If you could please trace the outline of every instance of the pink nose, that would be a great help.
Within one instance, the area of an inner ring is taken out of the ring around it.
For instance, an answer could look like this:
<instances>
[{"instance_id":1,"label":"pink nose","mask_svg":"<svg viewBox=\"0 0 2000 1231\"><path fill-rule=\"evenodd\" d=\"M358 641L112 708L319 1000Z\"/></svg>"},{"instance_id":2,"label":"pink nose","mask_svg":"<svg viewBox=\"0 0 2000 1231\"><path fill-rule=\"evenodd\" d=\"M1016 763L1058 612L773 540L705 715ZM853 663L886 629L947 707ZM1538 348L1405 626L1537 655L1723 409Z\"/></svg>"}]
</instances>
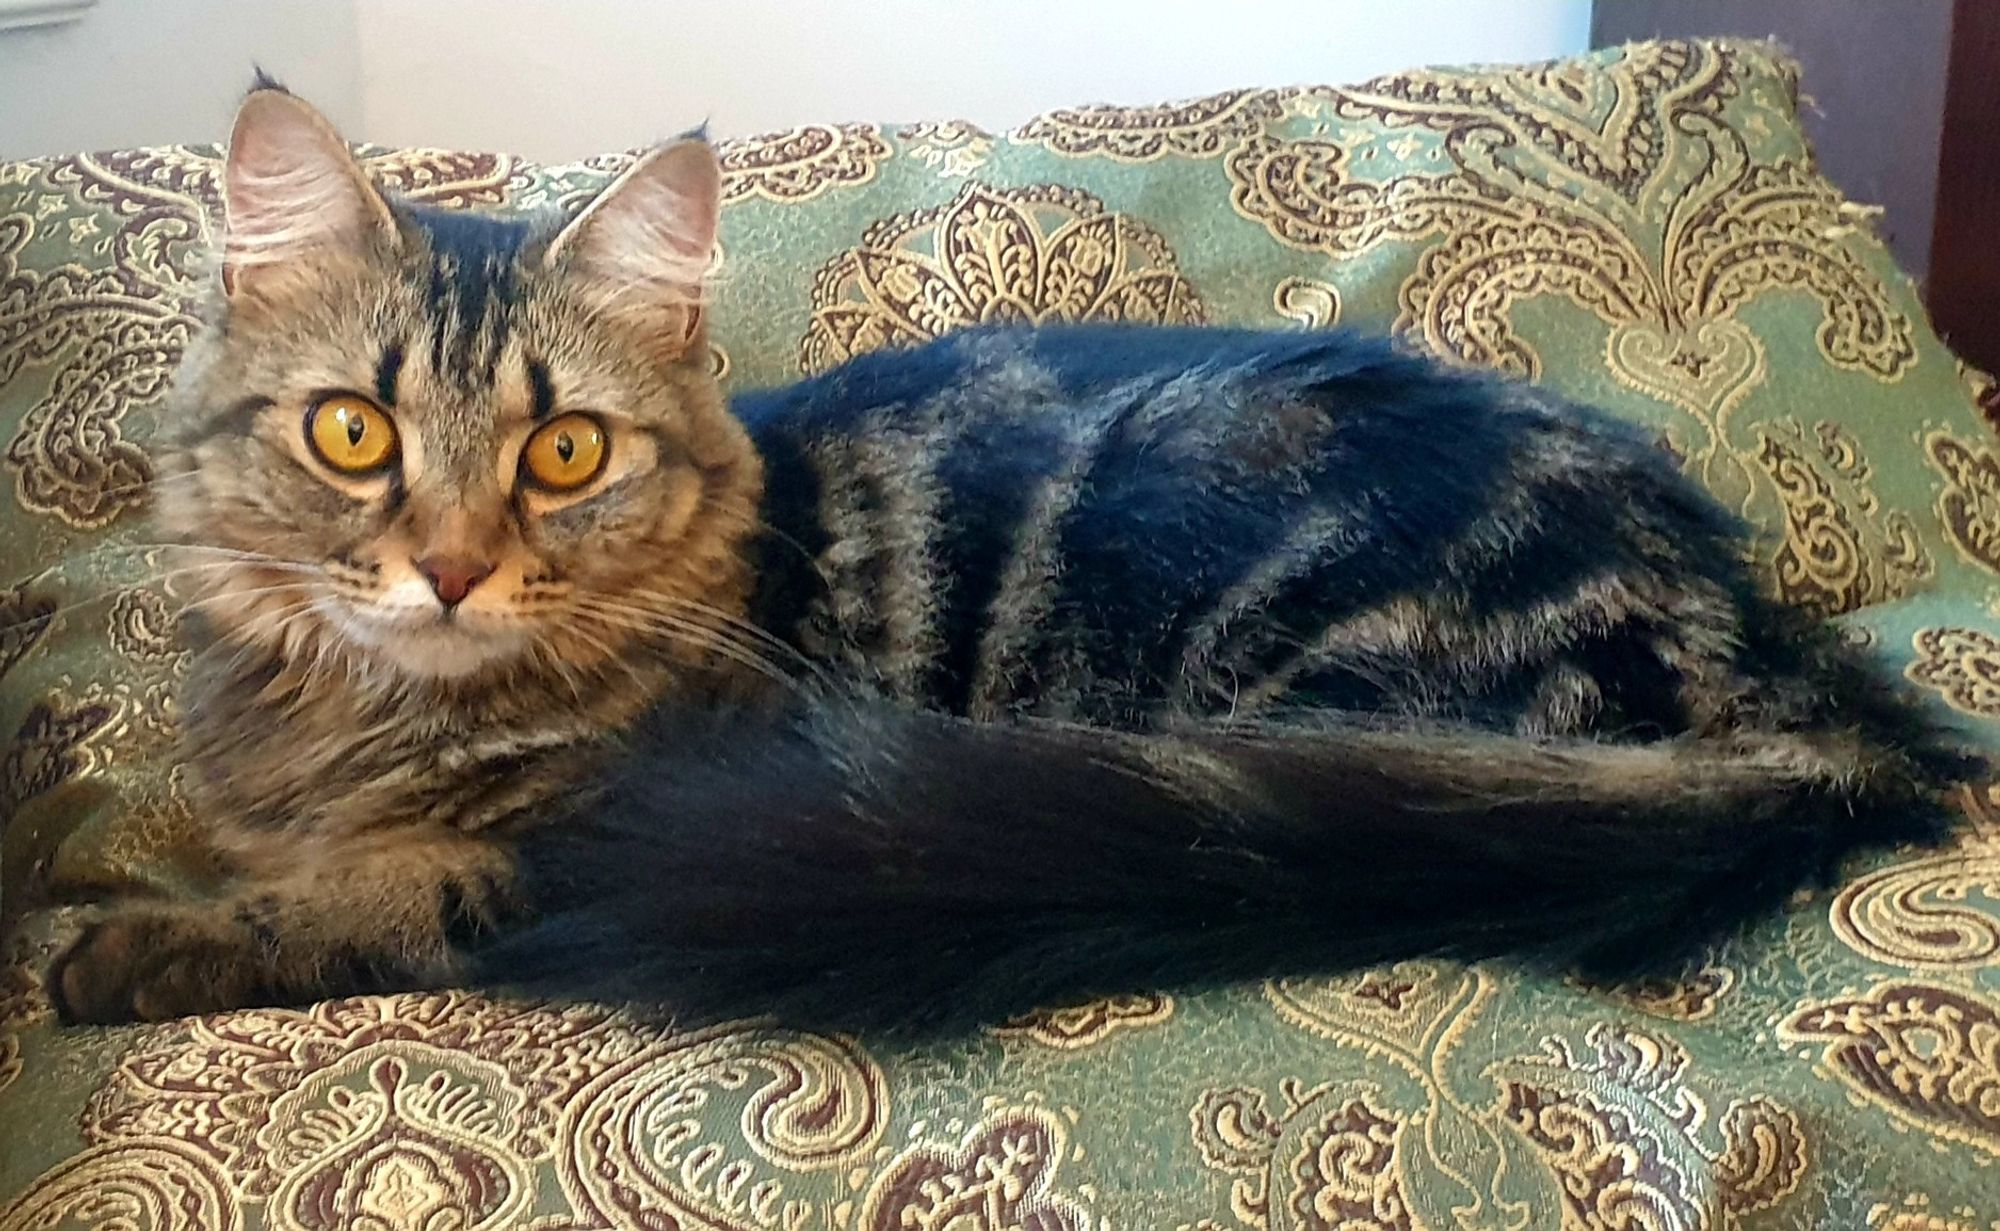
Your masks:
<instances>
[{"instance_id":1,"label":"pink nose","mask_svg":"<svg viewBox=\"0 0 2000 1231\"><path fill-rule=\"evenodd\" d=\"M482 581L491 575L494 570L493 565L459 557L433 556L414 561L414 567L427 579L438 598L447 608L456 606Z\"/></svg>"}]
</instances>

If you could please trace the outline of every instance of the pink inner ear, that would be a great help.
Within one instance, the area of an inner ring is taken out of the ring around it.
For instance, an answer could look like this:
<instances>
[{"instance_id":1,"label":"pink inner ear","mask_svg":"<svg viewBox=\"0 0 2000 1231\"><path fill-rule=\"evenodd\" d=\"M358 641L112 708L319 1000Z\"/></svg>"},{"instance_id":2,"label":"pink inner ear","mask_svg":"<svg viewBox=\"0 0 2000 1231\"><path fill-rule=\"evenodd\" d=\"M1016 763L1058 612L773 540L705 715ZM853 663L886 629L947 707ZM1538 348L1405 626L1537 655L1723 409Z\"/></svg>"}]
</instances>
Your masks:
<instances>
[{"instance_id":1,"label":"pink inner ear","mask_svg":"<svg viewBox=\"0 0 2000 1231\"><path fill-rule=\"evenodd\" d=\"M592 275L626 288L642 288L654 305L699 303L714 249L721 181L713 153L703 142L685 141L646 156L584 212L558 240L551 257L570 260ZM692 314L686 325L689 337L699 322Z\"/></svg>"},{"instance_id":2,"label":"pink inner ear","mask_svg":"<svg viewBox=\"0 0 2000 1231\"><path fill-rule=\"evenodd\" d=\"M262 91L246 100L238 115L225 164L224 287L233 294L246 270L261 265L285 263L330 246L359 243L386 213L337 134L319 115L294 97Z\"/></svg>"}]
</instances>

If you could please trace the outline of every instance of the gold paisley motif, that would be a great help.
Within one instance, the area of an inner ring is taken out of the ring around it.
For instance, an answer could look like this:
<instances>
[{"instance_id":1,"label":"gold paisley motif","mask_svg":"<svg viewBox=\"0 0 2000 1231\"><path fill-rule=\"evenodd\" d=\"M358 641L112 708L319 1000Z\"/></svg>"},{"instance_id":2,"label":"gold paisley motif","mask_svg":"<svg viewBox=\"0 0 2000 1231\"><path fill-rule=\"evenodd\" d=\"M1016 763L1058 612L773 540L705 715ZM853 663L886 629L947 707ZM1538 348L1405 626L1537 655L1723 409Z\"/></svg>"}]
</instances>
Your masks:
<instances>
[{"instance_id":1,"label":"gold paisley motif","mask_svg":"<svg viewBox=\"0 0 2000 1231\"><path fill-rule=\"evenodd\" d=\"M178 618L159 591L148 588L135 588L119 592L111 601L107 617L111 644L118 652L135 661L154 666L170 664L183 655L177 637Z\"/></svg>"},{"instance_id":2,"label":"gold paisley motif","mask_svg":"<svg viewBox=\"0 0 2000 1231\"><path fill-rule=\"evenodd\" d=\"M1693 327L1670 330L1648 321L1628 321L1615 328L1606 339L1606 366L1616 380L1640 392L1684 410L1720 435L1740 402L1769 375L1764 348L1756 336L1738 322L1722 319L1697 322Z\"/></svg>"},{"instance_id":3,"label":"gold paisley motif","mask_svg":"<svg viewBox=\"0 0 2000 1231\"><path fill-rule=\"evenodd\" d=\"M550 1158L560 1139L556 1122L589 1081L658 1042L657 1033L633 1026L606 1009L578 1006L557 1008L493 1001L458 992L336 999L302 1010L251 1010L199 1018L156 1029L123 1055L79 1117L89 1141L178 1142L214 1155L247 1197L343 1200L338 1171L389 1163L410 1184L466 1186L492 1209L511 1209L527 1162ZM442 1143L458 1151L457 1177L430 1170Z\"/></svg>"},{"instance_id":4,"label":"gold paisley motif","mask_svg":"<svg viewBox=\"0 0 2000 1231\"><path fill-rule=\"evenodd\" d=\"M814 373L879 347L913 345L967 325L990 321L1037 323L1084 320L1190 323L1205 321L1204 306L1178 270L1172 252L1156 232L1127 215L1107 212L1095 196L1054 184L1003 190L969 183L945 207L892 217L867 228L859 247L834 258L814 277L812 322L800 349L802 370Z\"/></svg>"},{"instance_id":5,"label":"gold paisley motif","mask_svg":"<svg viewBox=\"0 0 2000 1231\"><path fill-rule=\"evenodd\" d=\"M1861 994L1801 1006L1780 1024L1779 1035L1785 1042L1819 1044L1821 1066L1856 1096L1917 1131L2000 1156L2000 1013L1991 1002L1962 990L1915 982L1887 981Z\"/></svg>"},{"instance_id":6,"label":"gold paisley motif","mask_svg":"<svg viewBox=\"0 0 2000 1231\"><path fill-rule=\"evenodd\" d=\"M1057 1185L1068 1151L1068 1133L1060 1117L1035 1106L994 1110L953 1144L925 1141L905 1150L879 1172L866 1191L855 1226L860 1231L1089 1231L1100 1224L1078 1198Z\"/></svg>"},{"instance_id":7,"label":"gold paisley motif","mask_svg":"<svg viewBox=\"0 0 2000 1231\"><path fill-rule=\"evenodd\" d=\"M61 694L53 694L32 705L0 760L0 820L7 819L33 798L92 771L98 759L95 742L117 716L117 706L100 699L72 700Z\"/></svg>"},{"instance_id":8,"label":"gold paisley motif","mask_svg":"<svg viewBox=\"0 0 2000 1231\"><path fill-rule=\"evenodd\" d=\"M271 1166L282 1177L265 1208L265 1225L290 1231L393 1231L448 1226L457 1231L490 1231L518 1226L534 1197L534 1182L526 1160L511 1148L523 1098L493 1063L417 1045L364 1049L317 1069L273 1104Z\"/></svg>"},{"instance_id":9,"label":"gold paisley motif","mask_svg":"<svg viewBox=\"0 0 2000 1231\"><path fill-rule=\"evenodd\" d=\"M1280 315L1308 328L1331 328L1340 321L1342 305L1339 290L1333 284L1299 276L1288 276L1280 281L1273 291L1273 307Z\"/></svg>"},{"instance_id":10,"label":"gold paisley motif","mask_svg":"<svg viewBox=\"0 0 2000 1231\"><path fill-rule=\"evenodd\" d=\"M1743 89L1745 70L1735 51L1721 44L1665 43L1630 47L1612 64L1574 64L1470 74L1418 72L1297 96L1298 121L1278 120L1225 156L1235 209L1288 245L1351 260L1389 243L1423 243L1414 273L1399 287L1396 330L1419 334L1434 350L1532 378L1541 374L1541 356L1513 325L1514 307L1539 296L1562 296L1607 324L1606 367L1620 383L1688 413L1699 435L1680 450L1724 500L1740 506L1750 499L1752 473L1726 440L1731 412L1770 375L1762 343L1737 317L1753 299L1778 291L1803 291L1822 307L1815 341L1828 364L1896 381L1916 362L1916 325L1842 239L1857 218L1832 186L1789 153L1758 160L1722 109ZM1394 143L1388 171L1376 172L1375 145Z\"/></svg>"},{"instance_id":11,"label":"gold paisley motif","mask_svg":"<svg viewBox=\"0 0 2000 1231\"><path fill-rule=\"evenodd\" d=\"M808 125L779 132L719 142L716 149L723 169L723 200L725 204L754 196L777 202L796 202L810 199L831 188L866 185L893 151L875 126L864 124Z\"/></svg>"},{"instance_id":12,"label":"gold paisley motif","mask_svg":"<svg viewBox=\"0 0 2000 1231\"><path fill-rule=\"evenodd\" d=\"M150 401L164 392L189 336L189 322L181 318L163 323L139 319L89 338L59 371L47 396L29 408L6 452L6 462L15 472L16 500L29 511L53 515L75 528L100 528L141 503L153 469L142 449L123 438L119 424L135 404Z\"/></svg>"},{"instance_id":13,"label":"gold paisley motif","mask_svg":"<svg viewBox=\"0 0 2000 1231\"><path fill-rule=\"evenodd\" d=\"M1879 1203L1868 1210L1866 1225L1869 1231L2000 1231L2000 1218L1987 1218L1971 1206L1960 1206L1942 1211L1936 1210L1929 1194L1911 1194L1898 1204Z\"/></svg>"},{"instance_id":14,"label":"gold paisley motif","mask_svg":"<svg viewBox=\"0 0 2000 1231\"><path fill-rule=\"evenodd\" d=\"M1283 1111L1273 1116L1262 1091L1242 1088L1207 1089L1188 1114L1196 1148L1206 1166L1232 1175L1231 1210L1245 1226L1263 1230L1274 1226L1314 1231L1412 1231L1419 1227L1404 1193L1397 1153L1406 1123L1377 1104L1378 1094L1367 1088L1343 1092L1330 1087L1306 1088L1291 1080L1280 1083Z\"/></svg>"},{"instance_id":15,"label":"gold paisley motif","mask_svg":"<svg viewBox=\"0 0 2000 1231\"><path fill-rule=\"evenodd\" d=\"M1899 511L1882 514L1880 502L1870 486L1871 471L1852 436L1836 422L1820 421L1810 440L1797 421L1785 420L1758 428L1758 459L1780 496L1785 512L1785 537L1773 562L1780 599L1828 617L1903 596L1936 571L1910 519Z\"/></svg>"},{"instance_id":16,"label":"gold paisley motif","mask_svg":"<svg viewBox=\"0 0 2000 1231\"><path fill-rule=\"evenodd\" d=\"M1742 1215L1771 1208L1797 1191L1810 1163L1806 1139L1799 1117L1764 1095L1730 1103L1718 1121L1715 1143L1705 1139L1706 1104L1685 1082L1689 1057L1677 1042L1645 1031L1592 1027L1582 1052L1560 1039L1545 1040L1543 1056L1497 1064L1504 1119L1539 1151L1558 1181L1565 1229L1644 1227L1652 1231L1718 1231L1739 1226Z\"/></svg>"},{"instance_id":17,"label":"gold paisley motif","mask_svg":"<svg viewBox=\"0 0 2000 1231\"><path fill-rule=\"evenodd\" d=\"M1284 1019L1312 1033L1375 1054L1399 1055L1407 1058L1429 1054L1442 1042L1454 1023L1489 999L1493 990L1480 973L1441 962L1409 961L1335 978L1278 980L1265 984L1264 993Z\"/></svg>"},{"instance_id":18,"label":"gold paisley motif","mask_svg":"<svg viewBox=\"0 0 2000 1231\"><path fill-rule=\"evenodd\" d=\"M1991 572L2000 573L2000 460L1990 448L1971 445L1940 429L1925 438L1926 453L1933 466L1946 480L1935 505L1947 536L1963 557Z\"/></svg>"},{"instance_id":19,"label":"gold paisley motif","mask_svg":"<svg viewBox=\"0 0 2000 1231\"><path fill-rule=\"evenodd\" d=\"M53 1231L56 1227L81 1231L231 1231L242 1226L241 1214L226 1175L202 1153L170 1140L140 1143L116 1143L87 1150L44 1173L0 1212L0 1231Z\"/></svg>"},{"instance_id":20,"label":"gold paisley motif","mask_svg":"<svg viewBox=\"0 0 2000 1231\"><path fill-rule=\"evenodd\" d=\"M1489 1113L1490 1094L1457 1061L1468 1040L1479 1038L1482 1016L1498 992L1495 982L1483 968L1436 961L1407 961L1333 978L1275 980L1262 989L1281 1019L1367 1059L1380 1072L1408 1079L1394 1112L1410 1126L1396 1164L1413 1226L1440 1228L1489 1220L1499 1225L1517 1225L1526 1213L1516 1187L1508 1178L1522 1163L1509 1157L1517 1148Z\"/></svg>"},{"instance_id":21,"label":"gold paisley motif","mask_svg":"<svg viewBox=\"0 0 2000 1231\"><path fill-rule=\"evenodd\" d=\"M4 678L7 673L31 652L46 634L57 608L57 602L51 597L32 594L26 585L0 591L0 678Z\"/></svg>"},{"instance_id":22,"label":"gold paisley motif","mask_svg":"<svg viewBox=\"0 0 2000 1231\"><path fill-rule=\"evenodd\" d=\"M1058 1050L1079 1050L1098 1044L1120 1032L1151 1026L1168 1020L1174 1012L1174 1002L1171 996L1148 993L1108 997L1061 1008L1037 1010L1015 1018L993 1029L995 1034L1004 1039L1020 1039Z\"/></svg>"},{"instance_id":23,"label":"gold paisley motif","mask_svg":"<svg viewBox=\"0 0 2000 1231\"><path fill-rule=\"evenodd\" d=\"M1260 131L1265 123L1283 114L1288 92L1272 90L1236 90L1159 106L1098 106L1055 110L1030 120L1012 135L1017 142L1038 142L1058 153L1077 157L1099 155L1123 162L1143 162L1169 156L1200 158L1213 156L1237 140Z\"/></svg>"},{"instance_id":24,"label":"gold paisley motif","mask_svg":"<svg viewBox=\"0 0 2000 1231\"><path fill-rule=\"evenodd\" d=\"M559 1130L564 1149L557 1160L562 1189L573 1206L608 1227L654 1227L662 1210L684 1225L752 1231L809 1231L821 1206L811 1193L796 1191L816 1175L826 1180L870 1157L885 1129L888 1112L886 1078L874 1060L849 1040L776 1032L716 1029L668 1038L609 1070L575 1096ZM735 1137L719 1132L722 1122L704 1112L741 1105Z\"/></svg>"},{"instance_id":25,"label":"gold paisley motif","mask_svg":"<svg viewBox=\"0 0 2000 1231\"><path fill-rule=\"evenodd\" d=\"M1384 76L1354 87L1313 92L1329 102L1334 116L1422 125L1464 143L1460 158L1483 161L1495 176L1507 174L1506 164L1492 156L1505 152L1507 140L1529 146L1535 167L1554 166L1573 174L1581 183L1611 189L1626 201L1636 201L1654 181L1671 153L1668 126L1676 109L1708 112L1737 90L1731 53L1725 48L1672 40L1628 46L1614 63L1575 60L1495 68L1473 74L1449 69L1422 68Z\"/></svg>"},{"instance_id":26,"label":"gold paisley motif","mask_svg":"<svg viewBox=\"0 0 2000 1231\"><path fill-rule=\"evenodd\" d=\"M1852 880L1835 897L1830 908L1830 926L1843 943L1870 960L1914 970L1979 969L2000 958L2000 821L1991 792L1975 792L1968 788L1962 794L1968 821L1952 847L1885 867ZM1973 904L1983 896L1984 906Z\"/></svg>"},{"instance_id":27,"label":"gold paisley motif","mask_svg":"<svg viewBox=\"0 0 2000 1231\"><path fill-rule=\"evenodd\" d=\"M1909 679L1938 691L1948 706L1964 713L2000 718L2000 639L1979 630L1963 628L1920 629L1912 637L1917 656L1904 670Z\"/></svg>"},{"instance_id":28,"label":"gold paisley motif","mask_svg":"<svg viewBox=\"0 0 2000 1231\"><path fill-rule=\"evenodd\" d=\"M0 959L0 1093L21 1076L22 1064L19 1028L45 1015L46 1005L41 996L38 982L28 974L28 955L24 953Z\"/></svg>"},{"instance_id":29,"label":"gold paisley motif","mask_svg":"<svg viewBox=\"0 0 2000 1231\"><path fill-rule=\"evenodd\" d=\"M1223 162L1232 184L1232 204L1239 214L1266 227L1278 240L1298 248L1323 251L1338 258L1354 258L1385 242L1415 240L1446 233L1454 224L1465 225L1478 218L1509 219L1507 205L1466 178L1445 174L1412 174L1383 184L1356 177L1350 167L1350 151L1341 144L1316 137L1288 139L1266 134L1251 139L1229 151Z\"/></svg>"},{"instance_id":30,"label":"gold paisley motif","mask_svg":"<svg viewBox=\"0 0 2000 1231\"><path fill-rule=\"evenodd\" d=\"M1680 978L1657 978L1623 985L1612 990L1615 995L1638 1010L1651 1016L1682 1022L1702 1021L1713 1015L1719 1003L1739 983L1735 970L1710 963Z\"/></svg>"},{"instance_id":31,"label":"gold paisley motif","mask_svg":"<svg viewBox=\"0 0 2000 1231\"><path fill-rule=\"evenodd\" d=\"M909 158L934 168L941 177L964 178L983 166L991 157L995 139L993 135L969 123L960 121L918 123L898 130L896 135L906 143L905 152Z\"/></svg>"},{"instance_id":32,"label":"gold paisley motif","mask_svg":"<svg viewBox=\"0 0 2000 1231\"><path fill-rule=\"evenodd\" d=\"M1990 428L2000 431L2000 382L1991 374L1960 359L1956 366L1961 385L1968 400Z\"/></svg>"}]
</instances>

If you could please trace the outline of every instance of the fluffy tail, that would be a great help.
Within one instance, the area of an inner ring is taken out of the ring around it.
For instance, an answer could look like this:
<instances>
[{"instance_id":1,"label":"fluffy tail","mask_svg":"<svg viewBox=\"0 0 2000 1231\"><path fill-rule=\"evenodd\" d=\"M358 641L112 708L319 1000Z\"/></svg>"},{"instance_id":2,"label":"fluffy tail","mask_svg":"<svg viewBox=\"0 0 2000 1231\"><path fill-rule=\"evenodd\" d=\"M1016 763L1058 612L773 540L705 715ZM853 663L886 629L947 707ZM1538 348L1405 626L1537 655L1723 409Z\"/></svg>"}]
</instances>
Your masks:
<instances>
[{"instance_id":1,"label":"fluffy tail","mask_svg":"<svg viewBox=\"0 0 2000 1231\"><path fill-rule=\"evenodd\" d=\"M828 1029L922 1029L993 1020L1092 994L1322 972L1404 956L1519 954L1612 974L1662 969L1832 870L1853 849L1935 836L1942 814L1913 759L1845 737L1779 735L1636 745L1537 742L1468 731L1202 729L1141 736L1050 725L976 725L936 715L835 705L783 722L645 732L648 755L573 817L531 833L519 852L538 923L483 950L479 976L559 994L643 1001L695 1020L772 1014L794 1026Z\"/></svg>"}]
</instances>

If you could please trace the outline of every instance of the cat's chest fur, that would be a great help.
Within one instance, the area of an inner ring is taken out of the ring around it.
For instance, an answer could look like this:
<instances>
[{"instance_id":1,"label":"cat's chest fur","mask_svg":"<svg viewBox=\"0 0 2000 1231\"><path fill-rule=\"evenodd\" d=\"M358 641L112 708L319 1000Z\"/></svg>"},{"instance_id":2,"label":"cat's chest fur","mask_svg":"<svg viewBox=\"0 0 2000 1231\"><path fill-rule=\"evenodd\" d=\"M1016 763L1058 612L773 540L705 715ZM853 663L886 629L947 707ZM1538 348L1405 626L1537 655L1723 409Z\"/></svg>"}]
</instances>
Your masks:
<instances>
[{"instance_id":1,"label":"cat's chest fur","mask_svg":"<svg viewBox=\"0 0 2000 1231\"><path fill-rule=\"evenodd\" d=\"M196 657L180 747L190 767L187 786L198 812L215 820L221 847L243 865L285 861L287 844L304 835L336 842L411 823L474 833L504 823L585 779L603 752L605 736L627 723L645 703L645 694L632 689L580 688L558 699L534 684L435 695L372 690L348 674L245 668L232 650L216 646Z\"/></svg>"}]
</instances>

